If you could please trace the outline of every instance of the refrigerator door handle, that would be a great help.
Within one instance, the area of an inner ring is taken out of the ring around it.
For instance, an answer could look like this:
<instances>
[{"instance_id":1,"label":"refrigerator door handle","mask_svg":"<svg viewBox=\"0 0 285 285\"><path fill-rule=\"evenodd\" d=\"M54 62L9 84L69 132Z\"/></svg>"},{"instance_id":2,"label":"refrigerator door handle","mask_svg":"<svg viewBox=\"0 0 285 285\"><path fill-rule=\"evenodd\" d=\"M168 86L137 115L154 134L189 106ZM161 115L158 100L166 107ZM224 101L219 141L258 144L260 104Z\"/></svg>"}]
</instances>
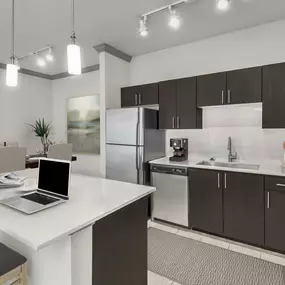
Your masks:
<instances>
[{"instance_id":1,"label":"refrigerator door handle","mask_svg":"<svg viewBox=\"0 0 285 285\"><path fill-rule=\"evenodd\" d=\"M136 124L136 145L139 145L139 138L140 134L139 136L140 122L140 113L138 108L137 126Z\"/></svg>"},{"instance_id":2,"label":"refrigerator door handle","mask_svg":"<svg viewBox=\"0 0 285 285\"><path fill-rule=\"evenodd\" d=\"M140 147L137 146L136 149L136 155L137 157L136 158L137 170L141 170L140 164L141 166L141 160Z\"/></svg>"},{"instance_id":3,"label":"refrigerator door handle","mask_svg":"<svg viewBox=\"0 0 285 285\"><path fill-rule=\"evenodd\" d=\"M136 169L139 170L139 148L140 147L136 146Z\"/></svg>"},{"instance_id":4,"label":"refrigerator door handle","mask_svg":"<svg viewBox=\"0 0 285 285\"><path fill-rule=\"evenodd\" d=\"M136 145L140 144L139 143L139 122L137 122L136 129Z\"/></svg>"}]
</instances>

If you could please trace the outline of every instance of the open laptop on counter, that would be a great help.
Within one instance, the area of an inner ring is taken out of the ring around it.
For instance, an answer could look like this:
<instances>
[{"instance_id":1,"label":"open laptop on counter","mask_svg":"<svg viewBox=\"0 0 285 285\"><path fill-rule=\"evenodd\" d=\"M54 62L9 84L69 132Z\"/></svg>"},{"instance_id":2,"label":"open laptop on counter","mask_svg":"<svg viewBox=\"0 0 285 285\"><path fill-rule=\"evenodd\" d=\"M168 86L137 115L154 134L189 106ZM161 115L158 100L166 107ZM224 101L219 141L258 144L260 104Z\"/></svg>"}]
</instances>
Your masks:
<instances>
[{"instance_id":1,"label":"open laptop on counter","mask_svg":"<svg viewBox=\"0 0 285 285\"><path fill-rule=\"evenodd\" d=\"M39 163L39 167L38 188L34 192L26 194L21 196L17 195L6 199L0 200L0 203L27 214L32 214L54 206L63 203L67 201L69 196L68 196L70 184L70 173L71 163L70 161L47 159L41 159Z\"/></svg>"}]
</instances>

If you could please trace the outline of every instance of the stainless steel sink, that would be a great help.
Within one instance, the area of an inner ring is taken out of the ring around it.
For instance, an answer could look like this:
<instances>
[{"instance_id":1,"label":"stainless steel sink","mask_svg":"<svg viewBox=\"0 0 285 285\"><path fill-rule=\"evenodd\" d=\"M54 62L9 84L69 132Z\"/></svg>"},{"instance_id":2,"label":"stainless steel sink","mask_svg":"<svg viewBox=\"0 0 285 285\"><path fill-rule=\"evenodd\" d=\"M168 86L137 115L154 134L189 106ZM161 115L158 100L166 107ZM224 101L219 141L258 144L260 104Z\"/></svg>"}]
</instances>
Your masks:
<instances>
[{"instance_id":1,"label":"stainless steel sink","mask_svg":"<svg viewBox=\"0 0 285 285\"><path fill-rule=\"evenodd\" d=\"M241 169L254 170L258 170L260 166L258 165L248 164L236 163L232 163L212 161L203 161L196 164L198 165L202 165L216 167L221 167L230 168Z\"/></svg>"}]
</instances>

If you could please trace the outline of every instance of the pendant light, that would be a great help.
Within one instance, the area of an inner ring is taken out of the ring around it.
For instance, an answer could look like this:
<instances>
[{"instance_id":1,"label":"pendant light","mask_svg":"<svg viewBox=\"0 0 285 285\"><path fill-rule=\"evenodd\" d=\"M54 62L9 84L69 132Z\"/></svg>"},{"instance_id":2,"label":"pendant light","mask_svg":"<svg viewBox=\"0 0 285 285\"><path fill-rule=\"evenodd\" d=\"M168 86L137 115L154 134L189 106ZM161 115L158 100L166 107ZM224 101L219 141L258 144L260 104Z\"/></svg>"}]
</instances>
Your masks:
<instances>
[{"instance_id":1,"label":"pendant light","mask_svg":"<svg viewBox=\"0 0 285 285\"><path fill-rule=\"evenodd\" d=\"M68 67L68 73L74 75L80 75L81 73L81 57L80 46L75 44L76 39L75 32L75 17L74 4L74 0L71 0L71 7L72 27L72 31L70 39L70 43L67 47Z\"/></svg>"},{"instance_id":2,"label":"pendant light","mask_svg":"<svg viewBox=\"0 0 285 285\"><path fill-rule=\"evenodd\" d=\"M15 46L15 5L14 0L12 0L12 34L11 32L12 40L12 50L11 63L6 65L6 85L12 87L16 87L18 84L18 70L19 68L17 64L16 65Z\"/></svg>"}]
</instances>

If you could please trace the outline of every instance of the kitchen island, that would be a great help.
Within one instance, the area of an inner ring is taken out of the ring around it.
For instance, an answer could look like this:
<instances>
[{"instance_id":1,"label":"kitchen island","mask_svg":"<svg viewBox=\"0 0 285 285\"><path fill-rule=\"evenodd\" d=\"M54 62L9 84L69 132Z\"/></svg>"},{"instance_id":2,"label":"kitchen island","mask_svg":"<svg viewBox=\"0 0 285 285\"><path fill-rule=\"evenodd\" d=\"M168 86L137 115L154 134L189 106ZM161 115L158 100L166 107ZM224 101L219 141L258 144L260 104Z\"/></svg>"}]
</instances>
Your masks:
<instances>
[{"instance_id":1,"label":"kitchen island","mask_svg":"<svg viewBox=\"0 0 285 285\"><path fill-rule=\"evenodd\" d=\"M147 285L147 200L149 195L154 192L155 188L75 174L71 174L70 198L68 202L29 216L4 206L0 205L0 241L26 257L28 261L29 285L77 285L81 284L88 285L130 284ZM26 185L23 189L15 189L1 190L0 198L5 198L28 189L29 185L36 184L30 182L37 178L38 169L22 171L19 175L28 177Z\"/></svg>"}]
</instances>

